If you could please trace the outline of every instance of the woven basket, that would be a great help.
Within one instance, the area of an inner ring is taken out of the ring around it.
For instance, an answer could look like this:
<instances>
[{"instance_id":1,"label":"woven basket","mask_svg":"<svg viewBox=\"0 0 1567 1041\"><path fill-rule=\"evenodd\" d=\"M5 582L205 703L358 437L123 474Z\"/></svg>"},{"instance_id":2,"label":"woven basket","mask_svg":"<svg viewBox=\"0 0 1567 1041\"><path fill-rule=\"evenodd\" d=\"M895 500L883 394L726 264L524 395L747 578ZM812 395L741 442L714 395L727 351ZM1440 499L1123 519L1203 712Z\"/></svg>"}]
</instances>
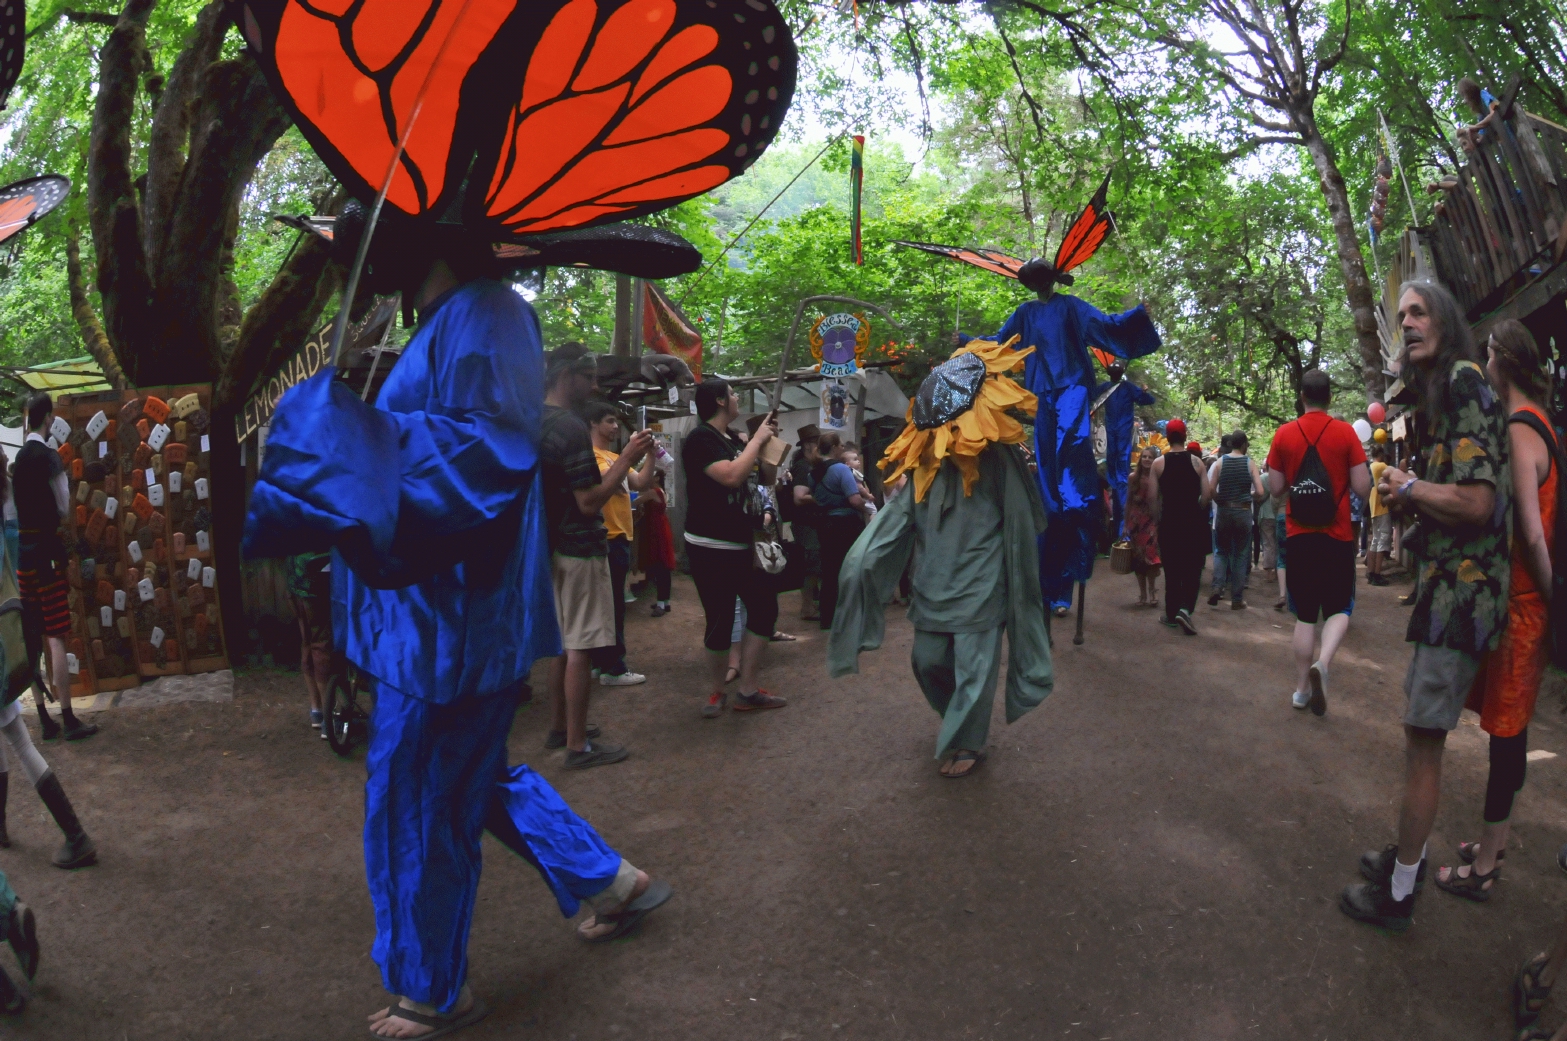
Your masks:
<instances>
[{"instance_id":1,"label":"woven basket","mask_svg":"<svg viewBox=\"0 0 1567 1041\"><path fill-rule=\"evenodd\" d=\"M1125 575L1133 572L1133 560L1131 547L1129 541L1122 541L1113 544L1110 551L1110 566L1112 571L1117 574Z\"/></svg>"}]
</instances>

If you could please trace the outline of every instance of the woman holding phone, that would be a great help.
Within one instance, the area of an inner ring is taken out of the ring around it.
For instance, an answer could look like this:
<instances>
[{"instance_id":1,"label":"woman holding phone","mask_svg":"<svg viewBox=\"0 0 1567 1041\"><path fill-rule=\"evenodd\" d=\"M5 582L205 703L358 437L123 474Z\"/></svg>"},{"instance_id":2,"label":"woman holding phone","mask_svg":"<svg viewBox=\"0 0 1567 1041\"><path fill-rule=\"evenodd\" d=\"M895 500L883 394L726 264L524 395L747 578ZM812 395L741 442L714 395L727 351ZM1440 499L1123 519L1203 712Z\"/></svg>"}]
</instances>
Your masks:
<instances>
[{"instance_id":1,"label":"woman holding phone","mask_svg":"<svg viewBox=\"0 0 1567 1041\"><path fill-rule=\"evenodd\" d=\"M737 598L744 604L748 620L741 644L739 687L733 706L735 712L783 708L787 702L759 688L757 677L763 654L775 630L778 612L776 595L753 566L753 534L762 520L748 511L759 476L758 458L764 445L776 435L775 417L770 414L746 443L728 431L739 414L739 398L725 381L710 378L697 386L694 401L701 423L685 440L681 452L687 480L686 547L691 573L704 609L705 623L704 644L711 684L709 697L702 709L703 718L716 718L729 703L726 676Z\"/></svg>"}]
</instances>

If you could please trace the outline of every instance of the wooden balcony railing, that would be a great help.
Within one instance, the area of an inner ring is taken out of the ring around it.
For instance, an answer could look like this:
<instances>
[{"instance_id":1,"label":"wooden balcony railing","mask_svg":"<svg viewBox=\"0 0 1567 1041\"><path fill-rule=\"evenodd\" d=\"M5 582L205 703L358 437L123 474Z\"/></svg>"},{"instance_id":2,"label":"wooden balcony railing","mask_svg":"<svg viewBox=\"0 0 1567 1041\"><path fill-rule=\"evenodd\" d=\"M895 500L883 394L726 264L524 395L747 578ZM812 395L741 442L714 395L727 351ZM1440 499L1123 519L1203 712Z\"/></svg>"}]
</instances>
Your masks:
<instances>
[{"instance_id":1,"label":"wooden balcony railing","mask_svg":"<svg viewBox=\"0 0 1567 1041\"><path fill-rule=\"evenodd\" d=\"M1471 321L1481 321L1551 269L1556 238L1567 215L1567 129L1515 107L1508 119L1495 118L1472 147L1466 147L1467 163L1444 184L1432 222L1415 236L1406 233L1394 272L1419 266L1419 245L1427 246L1435 276L1455 293Z\"/></svg>"}]
</instances>

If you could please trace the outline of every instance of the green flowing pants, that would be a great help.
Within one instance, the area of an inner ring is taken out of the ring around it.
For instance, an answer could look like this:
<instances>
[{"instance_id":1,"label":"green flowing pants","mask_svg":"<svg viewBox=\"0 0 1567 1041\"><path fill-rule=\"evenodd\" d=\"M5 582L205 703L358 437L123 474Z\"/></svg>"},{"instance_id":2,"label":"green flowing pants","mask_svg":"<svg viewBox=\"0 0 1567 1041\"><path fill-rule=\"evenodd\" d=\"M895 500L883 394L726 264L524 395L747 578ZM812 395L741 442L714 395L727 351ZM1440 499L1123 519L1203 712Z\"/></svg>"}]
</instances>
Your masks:
<instances>
[{"instance_id":1,"label":"green flowing pants","mask_svg":"<svg viewBox=\"0 0 1567 1041\"><path fill-rule=\"evenodd\" d=\"M982 750L986 747L1001 659L1002 626L988 631L973 633L945 633L916 630L913 639L912 666L917 680L930 705L943 719L936 747L937 760L957 749Z\"/></svg>"}]
</instances>

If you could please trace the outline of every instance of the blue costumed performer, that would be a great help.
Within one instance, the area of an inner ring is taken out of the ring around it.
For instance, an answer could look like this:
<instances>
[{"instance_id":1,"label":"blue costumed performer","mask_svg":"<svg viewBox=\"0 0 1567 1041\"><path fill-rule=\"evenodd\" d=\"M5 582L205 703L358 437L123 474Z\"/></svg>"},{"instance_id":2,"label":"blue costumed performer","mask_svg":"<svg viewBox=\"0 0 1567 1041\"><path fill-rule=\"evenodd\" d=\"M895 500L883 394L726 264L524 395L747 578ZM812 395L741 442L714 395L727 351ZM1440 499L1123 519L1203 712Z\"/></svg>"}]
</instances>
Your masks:
<instances>
[{"instance_id":1,"label":"blue costumed performer","mask_svg":"<svg viewBox=\"0 0 1567 1041\"><path fill-rule=\"evenodd\" d=\"M418 313L418 328L371 407L327 370L287 392L277 407L245 531L245 552L250 559L332 548L334 630L341 653L373 680L376 698L367 761L365 859L376 925L372 955L397 1003L371 1017L371 1034L383 1037L431 1037L476 1022L487 1010L465 985L468 938L480 874L480 837L485 829L540 871L568 917L587 901L597 914L579 929L585 939L606 940L625 933L671 892L613 851L532 769L508 766L506 739L534 660L561 654L537 450L546 374L538 319L526 301L495 274L490 245L456 227L392 221L390 213L381 220L363 277L372 292L402 292ZM347 252L357 245L367 220L355 202L336 225L336 243Z\"/></svg>"},{"instance_id":2,"label":"blue costumed performer","mask_svg":"<svg viewBox=\"0 0 1567 1041\"><path fill-rule=\"evenodd\" d=\"M1125 538L1125 508L1133 447L1135 407L1155 405L1156 398L1145 388L1125 380L1126 365L1117 358L1106 370L1110 380L1095 387L1093 401L1102 403L1107 445L1106 471L1112 490L1113 523L1117 539Z\"/></svg>"},{"instance_id":3,"label":"blue costumed performer","mask_svg":"<svg viewBox=\"0 0 1567 1041\"><path fill-rule=\"evenodd\" d=\"M1034 428L1038 474L1049 525L1039 544L1041 586L1047 608L1064 617L1072 601L1074 584L1089 581L1096 553L1096 531L1101 519L1097 466L1092 447L1091 414L1094 399L1095 369L1088 345L1099 346L1120 357L1134 360L1155 352L1162 342L1143 304L1120 315L1106 315L1082 299L1054 291L1057 284L1071 285L1073 278L1038 257L1024 264L1016 277L1038 297L1021 305L996 336L983 338L1004 342L1019 337L1019 349L1035 348L1025 367L1024 384L1040 400Z\"/></svg>"}]
</instances>

